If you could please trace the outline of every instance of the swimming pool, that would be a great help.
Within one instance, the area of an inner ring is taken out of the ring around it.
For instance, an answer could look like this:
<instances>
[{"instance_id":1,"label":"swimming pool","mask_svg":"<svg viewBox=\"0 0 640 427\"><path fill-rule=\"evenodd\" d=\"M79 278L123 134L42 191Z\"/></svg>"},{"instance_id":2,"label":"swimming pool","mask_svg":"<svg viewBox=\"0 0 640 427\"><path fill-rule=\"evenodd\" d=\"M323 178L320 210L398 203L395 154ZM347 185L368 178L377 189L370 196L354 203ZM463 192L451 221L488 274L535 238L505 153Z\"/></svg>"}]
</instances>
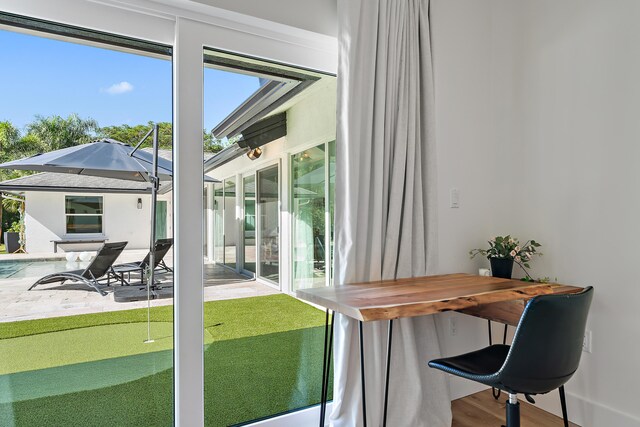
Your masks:
<instances>
[{"instance_id":1,"label":"swimming pool","mask_svg":"<svg viewBox=\"0 0 640 427\"><path fill-rule=\"evenodd\" d=\"M68 262L65 260L43 260L33 259L31 260L0 260L0 279L10 279L37 278L62 271L84 269L90 262Z\"/></svg>"}]
</instances>

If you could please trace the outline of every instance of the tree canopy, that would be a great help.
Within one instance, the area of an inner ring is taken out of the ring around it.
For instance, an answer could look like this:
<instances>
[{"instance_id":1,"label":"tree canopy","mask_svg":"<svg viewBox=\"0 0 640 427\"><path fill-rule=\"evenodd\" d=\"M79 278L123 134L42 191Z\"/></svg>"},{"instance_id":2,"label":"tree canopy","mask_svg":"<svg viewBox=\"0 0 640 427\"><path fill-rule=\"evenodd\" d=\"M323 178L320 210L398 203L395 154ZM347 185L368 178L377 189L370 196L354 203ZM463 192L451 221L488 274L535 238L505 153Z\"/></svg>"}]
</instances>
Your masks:
<instances>
[{"instance_id":1,"label":"tree canopy","mask_svg":"<svg viewBox=\"0 0 640 427\"><path fill-rule=\"evenodd\" d=\"M111 126L100 128L98 137L110 138L133 146L137 145L142 138L148 133L154 123L150 122L145 125L141 124L132 126L126 124L117 126ZM159 147L165 149L172 149L172 127L171 123L165 122L158 123L159 131ZM150 137L143 145L143 147L148 147L152 146L152 138Z\"/></svg>"},{"instance_id":2,"label":"tree canopy","mask_svg":"<svg viewBox=\"0 0 640 427\"><path fill-rule=\"evenodd\" d=\"M36 114L34 121L30 123L26 126L26 137L31 137L32 141L42 146L40 148L51 151L69 147L89 142L93 139L93 136L99 132L99 127L97 122L91 118L83 119L76 114L72 114L65 118L57 116L44 117Z\"/></svg>"},{"instance_id":3,"label":"tree canopy","mask_svg":"<svg viewBox=\"0 0 640 427\"><path fill-rule=\"evenodd\" d=\"M86 143L101 138L110 138L133 146L137 145L147 132L151 129L153 121L146 124L130 125L126 124L115 126L100 127L97 121L91 118L83 118L76 114L72 114L67 117L55 116L44 117L37 115L32 122L26 125L24 134L9 121L0 121L0 163L21 158L39 153L52 151ZM205 152L218 152L234 141L216 139L210 132L203 130L203 148ZM159 147L165 149L171 149L173 143L172 124L168 122L159 122ZM29 172L0 170L0 181L23 175ZM152 147L152 138L148 138L141 147Z\"/></svg>"}]
</instances>

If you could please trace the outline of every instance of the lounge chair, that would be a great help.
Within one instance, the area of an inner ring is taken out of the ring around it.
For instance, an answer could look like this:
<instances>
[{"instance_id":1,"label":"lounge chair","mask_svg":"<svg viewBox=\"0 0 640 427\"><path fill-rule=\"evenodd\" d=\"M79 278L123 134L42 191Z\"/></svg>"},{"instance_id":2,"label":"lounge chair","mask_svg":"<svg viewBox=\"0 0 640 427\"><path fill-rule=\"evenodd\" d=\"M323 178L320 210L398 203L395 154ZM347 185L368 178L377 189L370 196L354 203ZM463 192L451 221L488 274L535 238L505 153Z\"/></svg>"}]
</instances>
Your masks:
<instances>
[{"instance_id":1,"label":"lounge chair","mask_svg":"<svg viewBox=\"0 0 640 427\"><path fill-rule=\"evenodd\" d=\"M112 277L116 277L113 274L113 264L122 252L128 242L115 242L113 243L105 243L98 251L96 255L89 265L83 270L75 270L51 274L40 279L28 289L31 290L38 285L59 282L63 284L67 281L80 282L95 290L104 296L108 294L100 288L101 282L107 281L108 286Z\"/></svg>"},{"instance_id":2,"label":"lounge chair","mask_svg":"<svg viewBox=\"0 0 640 427\"><path fill-rule=\"evenodd\" d=\"M149 264L151 254L149 252L142 261L116 265L112 268L114 272L124 285L129 283L124 279L124 274L128 273L128 280L130 281L131 273L140 273L143 279ZM162 271L171 272L172 270L164 261L165 256L173 244L173 238L169 238L156 240L155 247L154 269L158 269Z\"/></svg>"}]
</instances>

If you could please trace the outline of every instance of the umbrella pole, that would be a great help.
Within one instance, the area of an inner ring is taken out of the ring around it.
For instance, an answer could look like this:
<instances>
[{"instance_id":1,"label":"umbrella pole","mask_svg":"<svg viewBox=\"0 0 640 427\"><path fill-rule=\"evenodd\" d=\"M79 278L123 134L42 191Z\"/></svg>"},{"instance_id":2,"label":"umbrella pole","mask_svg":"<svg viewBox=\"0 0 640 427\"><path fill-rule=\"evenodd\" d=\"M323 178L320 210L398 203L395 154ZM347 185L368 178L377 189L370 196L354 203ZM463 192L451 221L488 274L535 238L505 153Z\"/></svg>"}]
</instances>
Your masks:
<instances>
[{"instance_id":1,"label":"umbrella pole","mask_svg":"<svg viewBox=\"0 0 640 427\"><path fill-rule=\"evenodd\" d=\"M156 227L156 214L157 194L159 183L157 175L158 173L158 124L153 124L153 162L152 173L149 177L152 185L151 198L151 221L150 243L149 272L147 275L147 331L148 335L145 343L151 343L155 341L151 338L150 323L150 313L151 289L155 284L155 255Z\"/></svg>"}]
</instances>

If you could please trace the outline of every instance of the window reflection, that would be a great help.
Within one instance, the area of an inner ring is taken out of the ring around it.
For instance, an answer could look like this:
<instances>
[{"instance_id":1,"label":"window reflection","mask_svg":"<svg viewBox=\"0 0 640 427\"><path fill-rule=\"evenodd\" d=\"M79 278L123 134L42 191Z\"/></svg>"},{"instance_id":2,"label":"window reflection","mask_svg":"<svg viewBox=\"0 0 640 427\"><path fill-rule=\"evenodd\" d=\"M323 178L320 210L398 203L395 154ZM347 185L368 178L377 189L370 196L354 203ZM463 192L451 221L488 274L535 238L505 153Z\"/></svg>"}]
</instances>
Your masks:
<instances>
[{"instance_id":1,"label":"window reflection","mask_svg":"<svg viewBox=\"0 0 640 427\"><path fill-rule=\"evenodd\" d=\"M325 280L327 264L326 237L325 193L326 189L325 164L325 145L323 144L292 156L292 181L293 249L293 263L294 289L325 286Z\"/></svg>"},{"instance_id":2,"label":"window reflection","mask_svg":"<svg viewBox=\"0 0 640 427\"><path fill-rule=\"evenodd\" d=\"M259 276L279 284L279 191L278 166L275 166L258 172L258 185L260 245L260 267Z\"/></svg>"}]
</instances>

